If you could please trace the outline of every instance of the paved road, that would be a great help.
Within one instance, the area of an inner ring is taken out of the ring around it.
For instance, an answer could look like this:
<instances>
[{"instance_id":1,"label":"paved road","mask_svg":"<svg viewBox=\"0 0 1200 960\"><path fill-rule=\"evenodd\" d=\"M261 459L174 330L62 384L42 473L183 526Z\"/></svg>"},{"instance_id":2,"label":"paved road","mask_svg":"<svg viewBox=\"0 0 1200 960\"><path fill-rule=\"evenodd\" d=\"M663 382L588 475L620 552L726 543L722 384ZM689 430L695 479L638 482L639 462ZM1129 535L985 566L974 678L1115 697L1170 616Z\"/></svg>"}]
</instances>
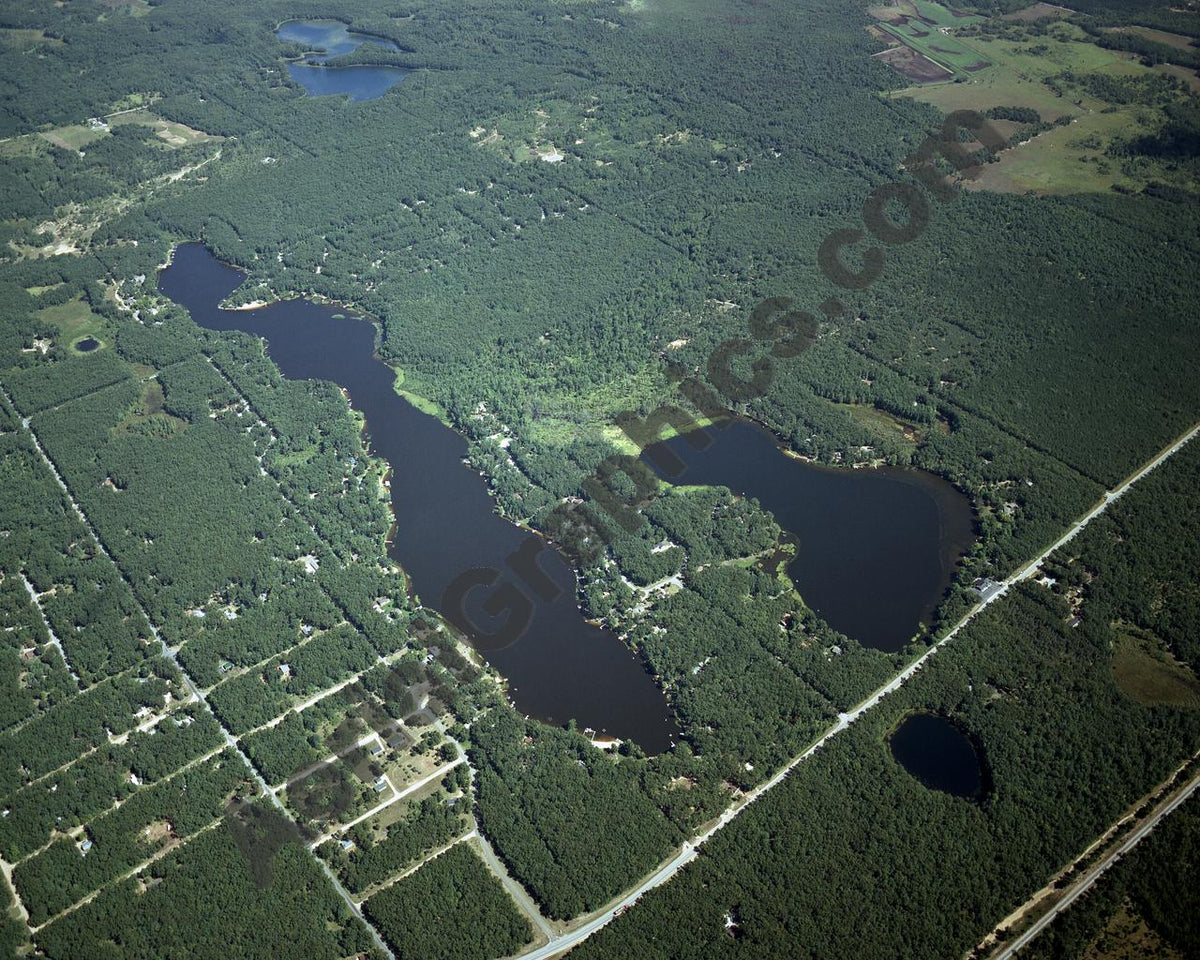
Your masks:
<instances>
[{"instance_id":1,"label":"paved road","mask_svg":"<svg viewBox=\"0 0 1200 960\"><path fill-rule=\"evenodd\" d=\"M1172 813L1200 788L1200 773L1198 773L1180 794L1136 827L1125 841L1089 870L1049 912L1009 945L992 956L991 960L1008 960L1027 945L1061 913L1070 907L1074 901L1092 887L1117 860L1131 850L1160 823L1162 819Z\"/></svg>"},{"instance_id":2,"label":"paved road","mask_svg":"<svg viewBox=\"0 0 1200 960\"><path fill-rule=\"evenodd\" d=\"M686 842L676 856L602 912L570 932L556 937L543 920L538 925L551 940L545 946L521 955L523 960L549 960L590 937L635 903L646 892L667 882L696 857L699 847L734 820L755 801L779 785L795 767L813 755L827 742L895 691L985 608L1005 595L1012 586L1030 577L1047 557L1068 542L1135 484L1193 439L1200 431L1199 423L1111 491L1061 537L1025 566L1004 581L1001 588L976 605L942 639L890 681L849 712L840 714L836 723L819 739L769 779L750 791L733 806L724 811L717 821L692 840ZM104 545L74 499L56 467L42 447L28 420L24 418L22 423L78 515L90 531L102 551L107 555ZM316 858L335 890L372 934L378 946L391 960L395 958L324 860ZM232 735L221 725L228 746L236 751L271 802L286 816L290 816L279 799L243 753ZM212 711L205 697L184 670L147 616L151 631L162 646L165 655L175 664L191 694ZM490 847L480 835L481 845L490 853ZM518 886L520 894L527 898L529 894ZM535 906L530 915L540 918Z\"/></svg>"},{"instance_id":3,"label":"paved road","mask_svg":"<svg viewBox=\"0 0 1200 960\"><path fill-rule=\"evenodd\" d=\"M750 791L735 805L727 809L716 822L692 840L687 842L677 854L641 883L587 922L539 949L520 955L522 960L550 960L593 935L634 904L645 893L667 882L696 857L698 848L742 813L755 801L776 787L800 764L816 753L823 745L849 727L853 722L873 708L910 678L942 647L948 643L982 611L1005 595L1016 584L1030 577L1050 555L1072 539L1123 495L1127 490L1200 434L1198 423L1115 488L1107 493L1095 507L1077 521L1068 531L1036 557L1005 580L1000 588L970 610L943 638L896 676L848 713L839 714L837 723L806 750L794 758L771 778Z\"/></svg>"}]
</instances>

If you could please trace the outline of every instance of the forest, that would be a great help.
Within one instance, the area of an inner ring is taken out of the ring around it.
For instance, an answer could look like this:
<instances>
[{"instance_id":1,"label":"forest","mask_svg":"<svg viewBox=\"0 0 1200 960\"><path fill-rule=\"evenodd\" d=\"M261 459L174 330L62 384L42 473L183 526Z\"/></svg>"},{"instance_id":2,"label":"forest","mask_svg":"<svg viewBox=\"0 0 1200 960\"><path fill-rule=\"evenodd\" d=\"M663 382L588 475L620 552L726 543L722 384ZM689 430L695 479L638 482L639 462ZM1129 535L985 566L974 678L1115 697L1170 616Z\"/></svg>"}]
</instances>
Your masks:
<instances>
[{"instance_id":1,"label":"forest","mask_svg":"<svg viewBox=\"0 0 1200 960\"><path fill-rule=\"evenodd\" d=\"M201 329L154 282L176 243L198 240L248 275L231 304L307 295L369 315L400 388L465 436L503 514L553 536L565 503L598 513L597 465L639 447L622 428L671 403L693 418L727 408L766 425L790 453L840 467L915 466L947 478L973 501L980 533L923 637L896 656L868 649L822 622L778 570L789 544L770 514L724 490L668 487L581 565L580 606L623 638L660 685L682 732L673 749L649 759L635 742L602 753L581 734L521 717L494 672L467 664L447 643L404 687L427 681L475 766L474 813L505 864L551 918L575 917L608 901L871 692L974 604L973 579L1017 570L1126 475L1196 420L1196 196L1175 186L1050 196L975 189L930 193L930 226L913 242L878 246L885 269L868 288L846 291L821 272L816 253L833 230L859 228L866 196L895 179L944 117L897 92L907 81L881 62L862 6L830 0L659 0L651 4L534 0L329 4L327 0L72 2L0 10L0 388L0 758L0 851L42 920L147 859L141 831L174 830L184 845L37 934L48 957L226 956L230 929L259 957L285 932L303 955L341 957L374 949L312 857L293 847L277 854L275 887L258 898L226 829L204 829L250 771L220 753L222 724L272 786L318 762L364 700L359 691L291 709L353 675L390 717L413 708L378 660L425 661L436 610L416 609L405 574L387 558L388 498L367 428L332 383L285 381L257 338ZM1110 651L1132 642L1195 667L1199 653L1190 530L1196 476L1173 466L1058 559L1053 589L1028 588L991 610L913 683L720 835L695 865L579 951L584 956L745 954L800 943L817 956L949 956L1105 825L1128 795L1196 743L1195 717L1180 707L1138 705L1113 686ZM532 935L471 851L462 844L367 903L390 943L425 956L496 956ZM412 71L377 101L309 96L289 77L279 21L333 15L400 48L386 58ZM952 713L984 744L998 791L977 808L920 789L881 750L890 726L916 708ZM1084 70L1055 77L1060 98L1090 96L1163 111L1164 126L1122 149L1183 167L1195 160L1194 98L1166 80L1135 82ZM345 886L365 892L450 839L461 813L436 802L380 837L359 830L354 851L321 848ZM1186 67L1194 53L1107 28L1137 24L1195 36L1194 17L1153 1L1080 0L1074 22L1095 42L1156 64ZM819 320L810 350L775 357L751 321L754 303L785 296L811 312L835 295L846 309ZM773 367L761 396L723 398L709 359L731 340L748 346L733 374ZM466 887L474 926L412 913L411 890L459 911ZM940 905L903 931L886 922L912 898ZM188 692L154 632L212 704L178 707ZM970 7L995 15L1025 6L1016 0L979 0ZM172 792L195 770L195 807ZM862 955L838 936L874 931ZM805 911L786 913L780 890L803 898ZM77 517L41 450L87 518ZM66 831L94 840L83 858ZM867 861L887 883L853 872ZM1082 601L1082 625L1062 627Z\"/></svg>"},{"instance_id":2,"label":"forest","mask_svg":"<svg viewBox=\"0 0 1200 960\"><path fill-rule=\"evenodd\" d=\"M428 958L432 960L485 960L514 954L532 939L532 929L501 885L466 843L461 843L427 863L420 870L371 898L364 906L367 916L376 923L398 956Z\"/></svg>"},{"instance_id":3,"label":"forest","mask_svg":"<svg viewBox=\"0 0 1200 960\"><path fill-rule=\"evenodd\" d=\"M1137 938L1147 949L1165 956L1171 951L1185 958L1194 953L1200 934L1197 922L1200 912L1194 881L1200 855L1200 805L1194 796L1127 856L1118 861L1090 891L1057 918L1027 947L1027 955L1035 960L1076 960L1096 949L1112 949ZM1149 927L1149 937L1142 926Z\"/></svg>"},{"instance_id":4,"label":"forest","mask_svg":"<svg viewBox=\"0 0 1200 960\"><path fill-rule=\"evenodd\" d=\"M1134 699L1114 667L1117 626L1123 623L1152 631L1180 658L1188 647L1196 586L1187 576L1165 579L1151 607L1129 603L1142 586L1140 562L1183 564L1172 569L1196 569L1194 487L1200 475L1200 450L1192 445L1149 477L1050 561L1052 570L1075 568L1086 585L1081 595L1069 592L1072 584L1027 585L983 613L906 686L797 769L782 787L755 805L705 847L703 856L670 884L646 895L637 908L573 952L580 957L712 957L792 954L809 957L955 957L968 952L1005 914L1084 848L1124 811L1200 747L1200 716L1193 707ZM979 743L994 786L980 804L927 788L900 767L888 751L887 737L904 716L919 709L955 718ZM1113 547L1134 553L1135 563L1108 562ZM1164 902L1160 908L1177 924L1185 918ZM733 935L726 930L725 915L734 917ZM1073 610L1083 622L1070 628Z\"/></svg>"},{"instance_id":5,"label":"forest","mask_svg":"<svg viewBox=\"0 0 1200 960\"><path fill-rule=\"evenodd\" d=\"M186 840L199 830L220 822L229 802L247 780L247 770L236 757L227 752L196 767L191 767L152 787L139 791L110 813L89 822L85 836L92 845L82 857L77 841L61 839L17 867L13 879L22 900L30 905L31 922L38 925L152 857L174 841Z\"/></svg>"},{"instance_id":6,"label":"forest","mask_svg":"<svg viewBox=\"0 0 1200 960\"><path fill-rule=\"evenodd\" d=\"M317 865L295 845L286 846L273 858L271 884L263 888L253 881L244 853L226 828L207 831L185 846L153 864L142 876L128 879L106 890L96 899L38 933L38 946L53 960L153 960L181 956L212 958L229 957L231 932L236 931L238 955L256 958L277 957L280 943L313 960L336 960L353 955L380 958L367 932L325 883Z\"/></svg>"}]
</instances>

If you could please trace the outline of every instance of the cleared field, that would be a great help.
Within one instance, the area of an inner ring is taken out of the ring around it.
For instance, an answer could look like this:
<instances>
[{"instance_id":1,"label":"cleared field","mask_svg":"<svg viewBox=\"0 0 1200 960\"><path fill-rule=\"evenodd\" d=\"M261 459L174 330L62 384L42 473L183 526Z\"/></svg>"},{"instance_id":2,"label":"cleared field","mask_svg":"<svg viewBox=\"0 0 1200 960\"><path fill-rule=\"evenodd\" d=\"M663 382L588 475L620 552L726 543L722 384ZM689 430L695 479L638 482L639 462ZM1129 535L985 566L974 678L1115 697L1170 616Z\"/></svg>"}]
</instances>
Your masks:
<instances>
[{"instance_id":1,"label":"cleared field","mask_svg":"<svg viewBox=\"0 0 1200 960\"><path fill-rule=\"evenodd\" d=\"M19 48L28 48L43 42L61 46L63 41L56 37L48 37L41 29L0 28L0 44Z\"/></svg>"},{"instance_id":2,"label":"cleared field","mask_svg":"<svg viewBox=\"0 0 1200 960\"><path fill-rule=\"evenodd\" d=\"M968 82L933 86L915 86L897 93L927 103L946 113L965 108L982 112L995 107L1026 107L1037 110L1043 122L1051 123L1064 117L1072 118L1071 124L1040 133L1030 141L1003 152L998 162L987 165L970 187L992 191L1053 194L1106 191L1116 186L1135 189L1148 179L1173 179L1152 163L1123 163L1105 155L1113 141L1156 129L1160 115L1158 110L1132 105L1113 105L1089 95L1077 87L1051 86L1045 82L1066 72L1135 78L1166 72L1161 69L1152 70L1122 54L1097 47L1079 28L1066 23L1054 25L1050 35L1037 37L1035 42L972 37L971 41L994 65Z\"/></svg>"},{"instance_id":3,"label":"cleared field","mask_svg":"<svg viewBox=\"0 0 1200 960\"><path fill-rule=\"evenodd\" d=\"M1104 149L1114 137L1125 134L1136 121L1125 110L1111 113L1090 113L1076 117L1070 125L1039 134L1036 138L1004 152L998 162L986 165L979 177L967 184L969 189L1024 193L1057 194L1107 191L1115 185L1134 187L1138 181L1125 174L1118 163L1105 156Z\"/></svg>"},{"instance_id":4,"label":"cleared field","mask_svg":"<svg viewBox=\"0 0 1200 960\"><path fill-rule=\"evenodd\" d=\"M1065 7L1043 2L1038 2L1021 10L1003 15L1000 19L1019 21L1034 21L1051 17L1058 18L1064 18L1069 16L1074 12Z\"/></svg>"},{"instance_id":5,"label":"cleared field","mask_svg":"<svg viewBox=\"0 0 1200 960\"><path fill-rule=\"evenodd\" d=\"M50 143L63 149L72 150L79 150L85 146L104 137L106 133L103 129L81 124L61 127L37 134Z\"/></svg>"},{"instance_id":6,"label":"cleared field","mask_svg":"<svg viewBox=\"0 0 1200 960\"><path fill-rule=\"evenodd\" d=\"M1190 51L1195 49L1191 38L1182 35L1147 27L1138 26L1107 27L1104 32L1113 33L1122 33L1133 34L1178 50Z\"/></svg>"},{"instance_id":7,"label":"cleared field","mask_svg":"<svg viewBox=\"0 0 1200 960\"><path fill-rule=\"evenodd\" d=\"M1176 660L1157 638L1147 632L1127 630L1119 635L1114 652L1113 665L1114 676L1122 691L1137 702L1146 706L1164 706L1200 709L1200 681L1188 667Z\"/></svg>"},{"instance_id":8,"label":"cleared field","mask_svg":"<svg viewBox=\"0 0 1200 960\"><path fill-rule=\"evenodd\" d=\"M105 118L106 126L85 124L74 124L39 132L36 136L62 149L79 150L109 135L108 127L136 125L151 127L157 137L161 139L166 147L171 149L223 139L192 128L184 124L162 119L147 109L138 109ZM9 143L16 144L20 143L27 138L15 138Z\"/></svg>"},{"instance_id":9,"label":"cleared field","mask_svg":"<svg viewBox=\"0 0 1200 960\"><path fill-rule=\"evenodd\" d=\"M56 326L61 332L64 339L74 343L87 337L93 337L99 340L106 326L105 321L92 312L88 304L81 300L73 300L67 303L44 308L36 313L39 318Z\"/></svg>"},{"instance_id":10,"label":"cleared field","mask_svg":"<svg viewBox=\"0 0 1200 960\"><path fill-rule=\"evenodd\" d=\"M856 422L882 437L898 438L909 443L917 443L921 434L911 425L884 411L865 404L839 404L838 407L847 411Z\"/></svg>"}]
</instances>

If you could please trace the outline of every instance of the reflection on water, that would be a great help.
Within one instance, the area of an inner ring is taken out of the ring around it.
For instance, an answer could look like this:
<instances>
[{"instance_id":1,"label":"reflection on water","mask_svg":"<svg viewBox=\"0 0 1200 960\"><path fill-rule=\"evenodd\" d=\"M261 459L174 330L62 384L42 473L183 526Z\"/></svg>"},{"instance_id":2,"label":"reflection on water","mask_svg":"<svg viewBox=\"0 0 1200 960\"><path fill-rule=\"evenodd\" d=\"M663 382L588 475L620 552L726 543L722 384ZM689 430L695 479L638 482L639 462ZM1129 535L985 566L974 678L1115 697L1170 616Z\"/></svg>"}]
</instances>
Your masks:
<instances>
[{"instance_id":1,"label":"reflection on water","mask_svg":"<svg viewBox=\"0 0 1200 960\"><path fill-rule=\"evenodd\" d=\"M289 75L312 96L345 95L355 102L376 99L401 80L409 71L393 66L358 65L341 67L328 67L323 65L332 58L353 51L363 44L374 44L385 50L395 51L399 49L394 43L385 39L349 31L342 22L330 20L308 20L286 22L274 32L280 40L300 43L310 50L302 61L288 63Z\"/></svg>"}]
</instances>

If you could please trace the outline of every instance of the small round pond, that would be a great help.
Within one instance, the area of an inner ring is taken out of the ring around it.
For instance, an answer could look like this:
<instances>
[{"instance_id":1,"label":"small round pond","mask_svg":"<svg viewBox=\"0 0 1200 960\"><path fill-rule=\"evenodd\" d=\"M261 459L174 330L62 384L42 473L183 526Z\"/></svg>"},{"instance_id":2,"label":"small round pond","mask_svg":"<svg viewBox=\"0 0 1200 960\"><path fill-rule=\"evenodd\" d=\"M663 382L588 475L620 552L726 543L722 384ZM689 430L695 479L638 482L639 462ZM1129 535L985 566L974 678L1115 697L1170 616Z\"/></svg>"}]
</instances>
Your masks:
<instances>
[{"instance_id":1,"label":"small round pond","mask_svg":"<svg viewBox=\"0 0 1200 960\"><path fill-rule=\"evenodd\" d=\"M91 337L87 337L74 344L74 347L78 352L85 353L91 352L101 347L101 342Z\"/></svg>"},{"instance_id":2,"label":"small round pond","mask_svg":"<svg viewBox=\"0 0 1200 960\"><path fill-rule=\"evenodd\" d=\"M889 738L889 748L898 763L927 787L972 800L980 800L985 792L986 775L983 762L972 740L951 719L937 714L919 713L907 717Z\"/></svg>"}]
</instances>

